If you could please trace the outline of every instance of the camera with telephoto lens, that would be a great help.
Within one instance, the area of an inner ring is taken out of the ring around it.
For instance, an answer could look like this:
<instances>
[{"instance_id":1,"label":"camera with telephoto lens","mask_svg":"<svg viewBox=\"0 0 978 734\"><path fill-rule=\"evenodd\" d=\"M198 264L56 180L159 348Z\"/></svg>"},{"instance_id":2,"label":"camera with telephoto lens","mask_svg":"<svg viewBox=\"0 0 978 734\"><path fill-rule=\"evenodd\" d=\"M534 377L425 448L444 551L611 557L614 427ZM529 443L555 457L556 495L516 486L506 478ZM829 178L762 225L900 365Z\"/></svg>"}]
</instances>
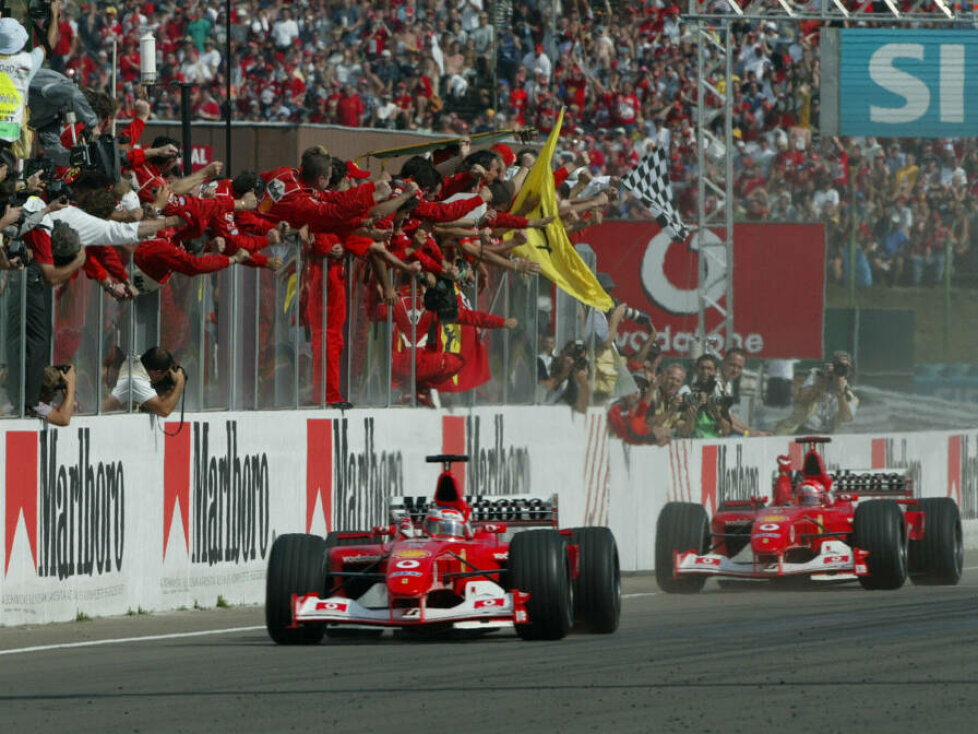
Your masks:
<instances>
[{"instance_id":1,"label":"camera with telephoto lens","mask_svg":"<svg viewBox=\"0 0 978 734\"><path fill-rule=\"evenodd\" d=\"M458 302L452 282L444 278L438 277L434 284L426 289L423 298L424 308L436 314L442 323L456 323L458 318Z\"/></svg>"},{"instance_id":2,"label":"camera with telephoto lens","mask_svg":"<svg viewBox=\"0 0 978 734\"><path fill-rule=\"evenodd\" d=\"M566 353L573 359L573 368L575 372L589 369L589 364L587 354L587 347L583 341L577 340L571 344Z\"/></svg>"},{"instance_id":3,"label":"camera with telephoto lens","mask_svg":"<svg viewBox=\"0 0 978 734\"><path fill-rule=\"evenodd\" d=\"M182 365L174 364L159 381L152 383L152 386L157 393L161 395L167 394L176 387L176 383L172 373L177 370L183 373L185 381L188 381L188 376Z\"/></svg>"},{"instance_id":4,"label":"camera with telephoto lens","mask_svg":"<svg viewBox=\"0 0 978 734\"><path fill-rule=\"evenodd\" d=\"M843 362L837 361L832 363L832 374L833 376L845 378L848 377L849 371L849 366Z\"/></svg>"},{"instance_id":5,"label":"camera with telephoto lens","mask_svg":"<svg viewBox=\"0 0 978 734\"><path fill-rule=\"evenodd\" d=\"M651 327L652 325L652 321L650 315L638 309L631 307L626 307L623 314L625 319L633 321L637 323L643 323ZM616 297L613 301L616 307L621 303Z\"/></svg>"}]
</instances>

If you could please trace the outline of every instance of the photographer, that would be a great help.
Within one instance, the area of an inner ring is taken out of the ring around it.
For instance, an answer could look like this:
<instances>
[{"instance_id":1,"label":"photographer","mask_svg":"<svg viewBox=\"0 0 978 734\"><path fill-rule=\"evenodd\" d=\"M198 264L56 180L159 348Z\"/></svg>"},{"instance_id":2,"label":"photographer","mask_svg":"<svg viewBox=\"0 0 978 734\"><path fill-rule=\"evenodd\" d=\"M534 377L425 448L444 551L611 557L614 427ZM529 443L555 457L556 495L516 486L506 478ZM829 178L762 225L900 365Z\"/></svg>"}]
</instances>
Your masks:
<instances>
[{"instance_id":1,"label":"photographer","mask_svg":"<svg viewBox=\"0 0 978 734\"><path fill-rule=\"evenodd\" d=\"M186 374L182 367L176 365L170 352L160 347L152 347L131 363L131 371L123 368L115 387L103 403L103 411L108 412L119 411L128 403L131 389L132 402L140 411L166 418L171 414L178 404L186 386Z\"/></svg>"},{"instance_id":2,"label":"photographer","mask_svg":"<svg viewBox=\"0 0 978 734\"><path fill-rule=\"evenodd\" d=\"M651 319L645 314L612 297L615 305L607 314L595 309L590 310L585 326L585 341L594 340L595 357L593 399L595 404L603 403L614 395L619 375L619 368L624 365L615 342L621 322L626 319L645 323L651 327ZM602 272L597 275L598 281L603 289L610 295L616 286L610 275Z\"/></svg>"},{"instance_id":3,"label":"photographer","mask_svg":"<svg viewBox=\"0 0 978 734\"><path fill-rule=\"evenodd\" d=\"M68 426L73 415L77 377L74 367L70 365L45 366L41 384L38 403L33 407L32 414L43 419L49 424L64 427Z\"/></svg>"},{"instance_id":4,"label":"photographer","mask_svg":"<svg viewBox=\"0 0 978 734\"><path fill-rule=\"evenodd\" d=\"M729 435L731 431L731 423L729 415L730 398L723 391L718 381L719 361L712 354L703 354L695 362L695 378L690 387L690 394L684 398L682 416L676 424L676 431L679 436L692 438L715 438Z\"/></svg>"},{"instance_id":5,"label":"photographer","mask_svg":"<svg viewBox=\"0 0 978 734\"><path fill-rule=\"evenodd\" d=\"M840 424L850 422L854 419L859 403L848 382L852 369L852 359L848 352L839 350L833 353L831 360L821 369L813 369L800 389L796 399L796 406L792 415L779 423L774 432L779 435L801 434L830 434L835 432Z\"/></svg>"},{"instance_id":6,"label":"photographer","mask_svg":"<svg viewBox=\"0 0 978 734\"><path fill-rule=\"evenodd\" d=\"M551 366L550 377L539 382L547 389L545 404L552 405L562 403L569 404L576 412L585 413L590 402L589 371L586 346L582 340L567 342Z\"/></svg>"}]
</instances>

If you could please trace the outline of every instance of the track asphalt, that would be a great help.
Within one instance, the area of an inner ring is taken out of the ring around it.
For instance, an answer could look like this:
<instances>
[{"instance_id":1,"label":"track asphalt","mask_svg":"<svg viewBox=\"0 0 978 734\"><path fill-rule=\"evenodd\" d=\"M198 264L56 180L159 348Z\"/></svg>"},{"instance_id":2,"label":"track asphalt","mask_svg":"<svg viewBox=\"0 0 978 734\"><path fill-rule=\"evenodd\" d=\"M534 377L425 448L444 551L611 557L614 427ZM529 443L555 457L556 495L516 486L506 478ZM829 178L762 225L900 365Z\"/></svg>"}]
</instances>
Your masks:
<instances>
[{"instance_id":1,"label":"track asphalt","mask_svg":"<svg viewBox=\"0 0 978 734\"><path fill-rule=\"evenodd\" d=\"M978 553L968 553L964 578L958 587L906 587L896 592L865 592L855 583L823 585L799 591L741 582L721 589L714 580L699 595L663 595L649 575L625 578L622 627L611 636L574 634L559 642L523 642L510 632L461 641L407 641L386 635L378 641L326 640L316 647L276 647L264 633L262 607L164 613L31 628L0 628L0 732L27 731L48 727L70 732L241 732L328 731L387 732L778 732L972 732L978 720Z\"/></svg>"}]
</instances>

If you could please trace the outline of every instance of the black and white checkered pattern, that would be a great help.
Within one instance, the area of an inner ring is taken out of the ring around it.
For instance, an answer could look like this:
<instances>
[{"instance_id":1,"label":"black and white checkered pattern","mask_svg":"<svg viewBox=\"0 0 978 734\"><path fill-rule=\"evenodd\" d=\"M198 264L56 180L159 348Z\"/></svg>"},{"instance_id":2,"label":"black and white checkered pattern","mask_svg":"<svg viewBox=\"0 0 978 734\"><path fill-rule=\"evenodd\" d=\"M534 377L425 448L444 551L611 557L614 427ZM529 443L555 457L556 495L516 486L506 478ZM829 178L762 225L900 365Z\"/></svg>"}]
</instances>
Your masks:
<instances>
[{"instance_id":1,"label":"black and white checkered pattern","mask_svg":"<svg viewBox=\"0 0 978 734\"><path fill-rule=\"evenodd\" d=\"M638 196L654 216L661 227L668 230L673 239L678 242L684 242L689 234L689 229L682 221L672 202L672 190L669 178L665 150L657 146L653 151L644 157L627 175L622 182L623 186Z\"/></svg>"}]
</instances>

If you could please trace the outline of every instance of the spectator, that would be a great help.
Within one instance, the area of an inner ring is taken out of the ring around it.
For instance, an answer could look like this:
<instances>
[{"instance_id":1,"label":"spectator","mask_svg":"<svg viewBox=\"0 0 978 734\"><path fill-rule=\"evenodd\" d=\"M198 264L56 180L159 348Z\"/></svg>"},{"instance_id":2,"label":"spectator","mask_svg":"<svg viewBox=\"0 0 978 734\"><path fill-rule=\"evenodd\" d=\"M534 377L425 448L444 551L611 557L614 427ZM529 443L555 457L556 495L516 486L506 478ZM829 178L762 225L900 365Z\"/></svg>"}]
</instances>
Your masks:
<instances>
[{"instance_id":1,"label":"spectator","mask_svg":"<svg viewBox=\"0 0 978 734\"><path fill-rule=\"evenodd\" d=\"M741 404L741 398L740 391L743 372L746 366L746 352L738 347L733 347L725 354L720 366L720 379L723 392L731 401L726 413L730 421L732 434L745 436L756 435L770 435L770 432L750 428L736 415L732 409Z\"/></svg>"},{"instance_id":2,"label":"spectator","mask_svg":"<svg viewBox=\"0 0 978 734\"><path fill-rule=\"evenodd\" d=\"M104 401L103 409L107 412L122 410L130 402L141 411L165 418L171 414L178 404L186 386L186 374L167 350L157 346L149 349L139 357L131 361L128 369L123 370L112 392Z\"/></svg>"}]
</instances>

